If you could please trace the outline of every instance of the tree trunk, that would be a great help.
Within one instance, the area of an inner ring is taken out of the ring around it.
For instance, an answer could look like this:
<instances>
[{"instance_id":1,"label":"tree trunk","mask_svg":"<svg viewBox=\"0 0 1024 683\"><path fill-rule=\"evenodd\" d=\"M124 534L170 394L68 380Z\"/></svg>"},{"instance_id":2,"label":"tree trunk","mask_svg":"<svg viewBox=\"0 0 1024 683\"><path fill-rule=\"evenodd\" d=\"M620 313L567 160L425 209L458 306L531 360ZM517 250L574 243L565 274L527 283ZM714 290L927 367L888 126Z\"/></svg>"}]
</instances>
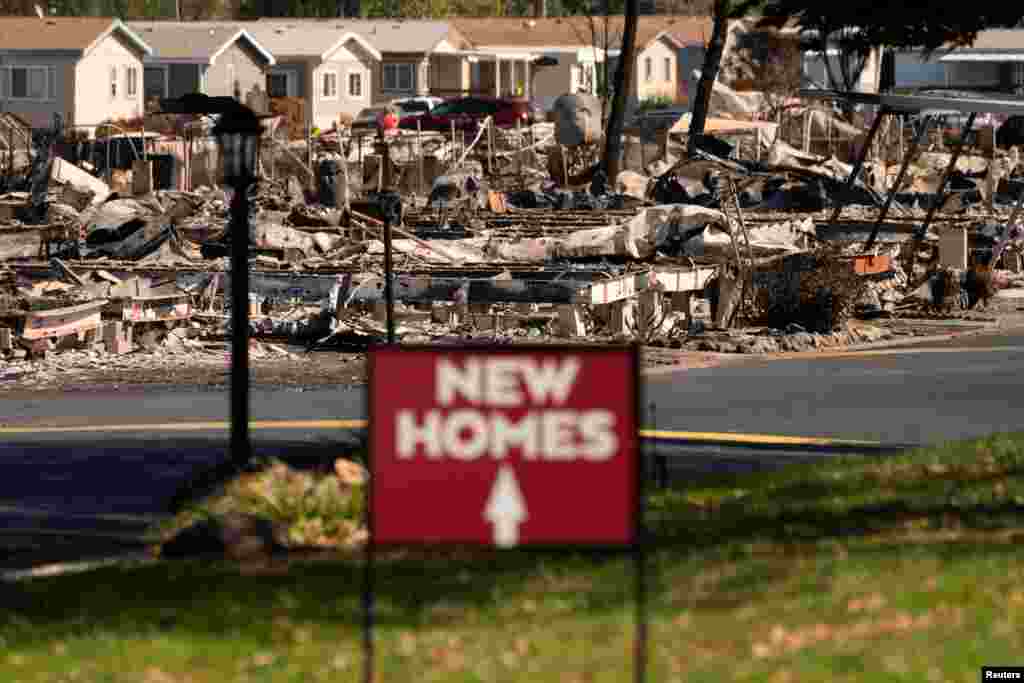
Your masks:
<instances>
[{"instance_id":1,"label":"tree trunk","mask_svg":"<svg viewBox=\"0 0 1024 683\"><path fill-rule=\"evenodd\" d=\"M717 78L724 50L725 39L728 26L727 11L728 2L724 0L716 0L714 7L713 27L712 34L705 57L698 86L696 97L692 110L692 116L688 136L688 155L692 157L696 151L696 137L703 135L707 118L713 86Z\"/></svg>"},{"instance_id":2,"label":"tree trunk","mask_svg":"<svg viewBox=\"0 0 1024 683\"><path fill-rule=\"evenodd\" d=\"M625 18L621 50L613 94L612 106L606 133L604 168L608 183L613 187L621 168L622 145L625 111L632 84L636 58L635 52L636 34L638 19L638 0L625 0Z\"/></svg>"}]
</instances>

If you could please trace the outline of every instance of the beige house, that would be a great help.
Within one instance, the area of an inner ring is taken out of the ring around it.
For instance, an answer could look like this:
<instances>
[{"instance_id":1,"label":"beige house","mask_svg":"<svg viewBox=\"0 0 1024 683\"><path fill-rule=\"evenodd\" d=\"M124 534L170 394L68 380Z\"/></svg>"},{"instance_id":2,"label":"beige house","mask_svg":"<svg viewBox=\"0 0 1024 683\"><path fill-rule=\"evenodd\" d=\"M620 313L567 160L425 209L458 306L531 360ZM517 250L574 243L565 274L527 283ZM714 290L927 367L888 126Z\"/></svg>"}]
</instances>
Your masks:
<instances>
[{"instance_id":1,"label":"beige house","mask_svg":"<svg viewBox=\"0 0 1024 683\"><path fill-rule=\"evenodd\" d=\"M153 48L153 54L145 58L144 83L143 88L147 106L155 104L162 98L176 98L189 93L200 92L213 96L231 96L244 102L248 96L266 92L266 72L276 63L273 55L245 30L228 24L199 24L191 22L158 22L130 22L129 26Z\"/></svg>"},{"instance_id":2,"label":"beige house","mask_svg":"<svg viewBox=\"0 0 1024 683\"><path fill-rule=\"evenodd\" d=\"M152 48L138 35L119 20L99 17L0 17L0 106L4 111L16 114L37 127L52 126L54 114L61 115L64 124L90 130L107 120L139 117L143 112L143 58L152 53Z\"/></svg>"},{"instance_id":3,"label":"beige house","mask_svg":"<svg viewBox=\"0 0 1024 683\"><path fill-rule=\"evenodd\" d=\"M432 95L447 97L462 95L468 90L469 64L463 52L471 45L450 22L427 20L344 20L344 27L360 34L377 48L382 56L380 74L374 85L374 104L413 96Z\"/></svg>"},{"instance_id":4,"label":"beige house","mask_svg":"<svg viewBox=\"0 0 1024 683\"><path fill-rule=\"evenodd\" d=\"M307 121L312 125L327 130L338 121L341 114L355 115L373 102L373 83L380 68L381 52L362 35L351 30L340 28L336 22L320 20L261 20L245 23L245 29L277 60L267 74L267 91L270 97L297 97L305 101Z\"/></svg>"},{"instance_id":5,"label":"beige house","mask_svg":"<svg viewBox=\"0 0 1024 683\"><path fill-rule=\"evenodd\" d=\"M363 107L419 95L433 94L444 96L460 95L468 90L468 62L462 52L470 45L448 21L392 19L386 20L368 20L352 18L320 19L283 19L262 18L255 23L263 30L270 24L280 31L323 31L335 36L358 35L378 53L377 62L372 64L372 73L366 89L367 98Z\"/></svg>"},{"instance_id":6,"label":"beige house","mask_svg":"<svg viewBox=\"0 0 1024 683\"><path fill-rule=\"evenodd\" d=\"M651 98L667 99L676 104L687 104L691 95L696 89L696 80L693 75L693 70L702 68L707 40L710 36L711 22L710 17L657 15L639 17L636 37L637 53L630 104L634 105ZM614 48L608 50L611 78L617 68L623 27L619 17L613 42Z\"/></svg>"},{"instance_id":7,"label":"beige house","mask_svg":"<svg viewBox=\"0 0 1024 683\"><path fill-rule=\"evenodd\" d=\"M598 93L599 71L605 58L603 24L600 20L593 25L582 17L554 17L550 18L456 18L451 22L475 47L466 53L470 63L469 89L475 93L500 96L517 95L530 97L548 111L559 96L572 92ZM613 20L607 43L617 42ZM539 66L537 61L543 58L547 65Z\"/></svg>"},{"instance_id":8,"label":"beige house","mask_svg":"<svg viewBox=\"0 0 1024 683\"><path fill-rule=\"evenodd\" d=\"M675 103L678 98L679 84L678 63L680 51L685 48L685 44L668 31L662 31L643 43L638 43L634 80L635 87L633 95L637 101L652 99L662 99Z\"/></svg>"}]
</instances>

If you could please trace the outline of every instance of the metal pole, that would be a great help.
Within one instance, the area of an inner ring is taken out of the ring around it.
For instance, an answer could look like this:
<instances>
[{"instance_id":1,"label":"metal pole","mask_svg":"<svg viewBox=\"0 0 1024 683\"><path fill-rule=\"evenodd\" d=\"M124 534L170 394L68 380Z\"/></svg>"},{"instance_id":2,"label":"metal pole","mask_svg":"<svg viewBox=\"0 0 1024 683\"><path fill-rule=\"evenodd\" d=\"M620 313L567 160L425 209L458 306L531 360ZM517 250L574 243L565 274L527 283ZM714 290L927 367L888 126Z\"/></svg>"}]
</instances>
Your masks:
<instances>
[{"instance_id":1,"label":"metal pole","mask_svg":"<svg viewBox=\"0 0 1024 683\"><path fill-rule=\"evenodd\" d=\"M864 251L870 251L875 242L882 223L885 219L893 201L902 183L910 162L915 156L917 149L927 130L931 121L931 116L926 116L922 122L912 141L911 146L904 157L894 185L890 190L880 213L873 227L872 232L865 246Z\"/></svg>"},{"instance_id":2,"label":"metal pole","mask_svg":"<svg viewBox=\"0 0 1024 683\"><path fill-rule=\"evenodd\" d=\"M838 198L837 204L829 221L830 226L835 223L842 211L845 201L858 178L863 168L869 149L877 134L882 120L888 113L885 109L879 111L869 130L867 138L863 147L860 152L854 166Z\"/></svg>"},{"instance_id":3,"label":"metal pole","mask_svg":"<svg viewBox=\"0 0 1024 683\"><path fill-rule=\"evenodd\" d=\"M231 205L231 266L232 320L231 413L231 460L238 465L244 465L249 459L250 450L249 431L249 290L248 253L249 231L249 216L248 183L242 182L236 186Z\"/></svg>"},{"instance_id":4,"label":"metal pole","mask_svg":"<svg viewBox=\"0 0 1024 683\"><path fill-rule=\"evenodd\" d=\"M971 129L976 116L976 112L971 112L961 131L961 136L957 141L941 180L936 192L935 199L929 208L922 226L917 234L923 239L932 220L939 206L943 203L945 188L960 156L965 140Z\"/></svg>"},{"instance_id":5,"label":"metal pole","mask_svg":"<svg viewBox=\"0 0 1024 683\"><path fill-rule=\"evenodd\" d=\"M424 193L424 152L423 147L421 122L419 118L417 120L417 143L418 165L418 178L419 192L422 196Z\"/></svg>"},{"instance_id":6,"label":"metal pole","mask_svg":"<svg viewBox=\"0 0 1024 683\"><path fill-rule=\"evenodd\" d=\"M384 292L386 307L387 344L392 346L395 342L393 274L392 243L392 223L400 221L401 207L401 198L390 189L380 196L380 204L383 221L384 253L384 265L385 275Z\"/></svg>"}]
</instances>

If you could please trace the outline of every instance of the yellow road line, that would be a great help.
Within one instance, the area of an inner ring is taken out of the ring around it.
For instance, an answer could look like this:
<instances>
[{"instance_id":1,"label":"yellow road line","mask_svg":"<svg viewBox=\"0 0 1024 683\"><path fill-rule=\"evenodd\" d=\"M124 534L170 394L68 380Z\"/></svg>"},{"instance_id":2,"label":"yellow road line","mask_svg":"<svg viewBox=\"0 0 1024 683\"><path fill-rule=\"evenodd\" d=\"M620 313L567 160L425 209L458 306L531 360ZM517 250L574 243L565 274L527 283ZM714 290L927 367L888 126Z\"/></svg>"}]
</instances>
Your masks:
<instances>
[{"instance_id":1,"label":"yellow road line","mask_svg":"<svg viewBox=\"0 0 1024 683\"><path fill-rule=\"evenodd\" d=\"M735 433L646 430L641 429L639 434L645 438L659 440L702 441L759 445L793 445L816 446L882 446L882 442L838 439L823 437L808 437L777 435Z\"/></svg>"},{"instance_id":2,"label":"yellow road line","mask_svg":"<svg viewBox=\"0 0 1024 683\"><path fill-rule=\"evenodd\" d=\"M805 437L780 435L659 430L640 429L640 437L658 440L719 442L758 445L853 446L880 446L880 442L837 439L821 437ZM231 427L228 421L206 421L202 422L177 422L154 424L89 425L49 427L0 427L0 435L79 433L121 433L151 431L166 432L225 431ZM358 430L367 428L367 421L360 419L347 419L335 420L324 419L320 420L270 420L250 422L250 430Z\"/></svg>"}]
</instances>

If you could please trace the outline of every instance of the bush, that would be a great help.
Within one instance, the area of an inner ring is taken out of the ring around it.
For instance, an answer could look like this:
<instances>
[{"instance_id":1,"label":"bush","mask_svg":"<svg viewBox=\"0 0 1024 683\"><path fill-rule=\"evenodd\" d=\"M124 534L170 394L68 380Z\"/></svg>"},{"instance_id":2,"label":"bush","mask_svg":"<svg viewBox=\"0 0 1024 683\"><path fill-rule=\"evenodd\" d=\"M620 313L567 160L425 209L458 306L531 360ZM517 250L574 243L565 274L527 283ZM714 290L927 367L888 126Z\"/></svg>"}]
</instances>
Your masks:
<instances>
[{"instance_id":1,"label":"bush","mask_svg":"<svg viewBox=\"0 0 1024 683\"><path fill-rule=\"evenodd\" d=\"M223 492L198 503L176 517L159 532L164 543L183 529L203 520L217 519L238 513L256 516L287 528L287 544L297 546L343 547L359 541L365 503L364 486L353 473L362 469L359 465L345 461L335 467L337 472L322 474L295 470L283 463L271 460L258 472L243 475L227 484ZM348 474L344 477L340 476L344 470Z\"/></svg>"}]
</instances>

